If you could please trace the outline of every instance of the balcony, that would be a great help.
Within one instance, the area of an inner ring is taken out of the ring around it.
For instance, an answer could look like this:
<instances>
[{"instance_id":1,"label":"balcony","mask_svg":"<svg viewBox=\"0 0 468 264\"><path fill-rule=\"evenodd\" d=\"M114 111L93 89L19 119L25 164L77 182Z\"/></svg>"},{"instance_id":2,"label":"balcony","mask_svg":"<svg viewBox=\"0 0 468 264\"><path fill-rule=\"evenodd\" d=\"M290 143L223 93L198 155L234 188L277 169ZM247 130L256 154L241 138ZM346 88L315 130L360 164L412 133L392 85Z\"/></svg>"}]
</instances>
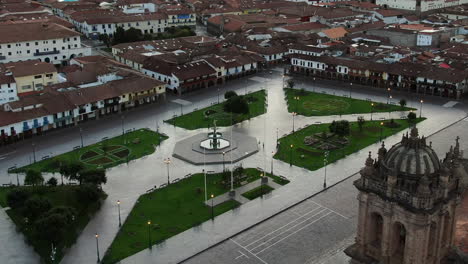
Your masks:
<instances>
[{"instance_id":1,"label":"balcony","mask_svg":"<svg viewBox=\"0 0 468 264\"><path fill-rule=\"evenodd\" d=\"M0 60L5 60L6 58L6 56L0 56Z\"/></svg>"},{"instance_id":2,"label":"balcony","mask_svg":"<svg viewBox=\"0 0 468 264\"><path fill-rule=\"evenodd\" d=\"M37 52L32 55L36 56L51 55L58 54L61 52L58 50L53 50L55 51L51 51Z\"/></svg>"}]
</instances>

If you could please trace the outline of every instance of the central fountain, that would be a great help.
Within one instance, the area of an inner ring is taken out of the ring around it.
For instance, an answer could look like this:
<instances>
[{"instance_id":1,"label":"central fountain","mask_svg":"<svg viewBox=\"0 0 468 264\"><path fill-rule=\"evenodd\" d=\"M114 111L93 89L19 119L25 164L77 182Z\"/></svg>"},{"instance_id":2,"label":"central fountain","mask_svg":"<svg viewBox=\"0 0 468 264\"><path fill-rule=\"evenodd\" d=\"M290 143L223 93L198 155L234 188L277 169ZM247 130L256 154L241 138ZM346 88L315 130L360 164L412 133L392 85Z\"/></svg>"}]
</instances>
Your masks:
<instances>
[{"instance_id":1,"label":"central fountain","mask_svg":"<svg viewBox=\"0 0 468 264\"><path fill-rule=\"evenodd\" d=\"M215 119L213 125L213 130L207 133L201 133L178 142L176 144L174 148L173 156L196 165L211 164L215 164L236 162L259 151L256 138L231 131L223 133L229 136L225 137L218 130Z\"/></svg>"},{"instance_id":2,"label":"central fountain","mask_svg":"<svg viewBox=\"0 0 468 264\"><path fill-rule=\"evenodd\" d=\"M207 139L200 142L200 147L206 150L220 150L228 148L231 145L229 140L227 140L223 138L222 133L218 132L217 133L216 120L214 120L213 132L209 132L208 134L208 138Z\"/></svg>"}]
</instances>

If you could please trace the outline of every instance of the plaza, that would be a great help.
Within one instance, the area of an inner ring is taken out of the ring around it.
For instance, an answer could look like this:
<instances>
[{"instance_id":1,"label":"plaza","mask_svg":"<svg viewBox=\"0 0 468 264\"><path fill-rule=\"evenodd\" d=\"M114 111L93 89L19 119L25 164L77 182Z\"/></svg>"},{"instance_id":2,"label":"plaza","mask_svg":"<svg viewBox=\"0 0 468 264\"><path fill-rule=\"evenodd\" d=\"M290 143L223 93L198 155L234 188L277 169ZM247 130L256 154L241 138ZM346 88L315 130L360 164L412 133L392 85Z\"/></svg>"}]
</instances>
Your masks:
<instances>
[{"instance_id":1,"label":"plaza","mask_svg":"<svg viewBox=\"0 0 468 264\"><path fill-rule=\"evenodd\" d=\"M282 88L282 68L274 68L271 74L266 72L247 79L236 80L222 87L222 92L234 90L239 94L260 90L262 86L266 84L268 108L266 114L244 121L233 126L233 132L257 138L258 152L240 161L243 167L259 167L267 171L273 170L275 175L282 175L289 179L291 183L274 191L272 195L246 203L237 210L220 215L212 222L206 222L169 239L150 250L144 250L122 261L122 263L145 263L155 261L163 263L178 263L282 211L322 190L324 167L313 172L272 159L278 137L292 132L292 116L288 111ZM130 128L148 128L165 133L170 137L161 143L154 153L108 170L108 183L103 187L108 196L101 209L89 223L74 246L69 249L62 263L95 263L95 245L89 242L96 232L100 234L100 246L103 253L111 244L118 230L116 201L121 200L122 217L127 218L137 198L148 190L150 186L159 185L167 181L163 160L172 156L176 142L207 131L206 129L186 130L161 121L169 119L179 111L179 107L168 102L163 105L148 105L126 112L126 125ZM39 157L56 155L70 151L80 140L78 128L66 128L41 137L40 141L35 138L4 148L0 154L1 182L8 184L14 178L5 171L14 164L18 167L28 164L32 154L31 143L35 141L35 153ZM466 117L463 104L459 103L452 107L444 107L448 100L437 97L424 97L425 104L422 115L429 118L417 126L426 134L430 135ZM358 152L354 153L327 166L327 182L330 187L357 172L363 165L355 160L363 160L369 149L375 149L375 143ZM0 226L0 231L13 242L2 249L2 255L7 256L15 263L26 263L38 258L26 244L21 242L20 234L8 230L12 225L4 218ZM86 145L100 141L102 137L119 135L120 118L116 115L83 124L84 141ZM313 226L323 219L332 218L341 227L351 216L316 201L317 205L313 203L303 208L304 212L299 214ZM204 166L192 165L174 158L170 167L172 177L182 177L187 174L204 170L221 171L223 165L218 163ZM334 120L345 119L351 121L356 120L358 114L312 117L296 116L294 121L298 128L319 123L329 123ZM341 82L313 82L309 79L298 79L308 91L314 90L331 94L342 94ZM198 94L183 97L193 102L187 112L210 105L218 99L213 89L205 89ZM353 91L353 98L370 99L379 102L386 102L387 96L366 88L359 89L357 85ZM258 255L268 251L267 246L257 244L241 239L234 238L232 243L237 243ZM397 112L372 113L374 119L400 118L403 113ZM384 140L387 144L393 144L401 138L402 131ZM419 98L408 98L408 107L419 108ZM344 234L352 235L353 230L344 230ZM181 244L187 249L182 252L178 249ZM396 93L393 98L407 97ZM371 114L361 114L369 120ZM297 226L297 234L304 230ZM247 256L247 251L240 251Z\"/></svg>"}]
</instances>

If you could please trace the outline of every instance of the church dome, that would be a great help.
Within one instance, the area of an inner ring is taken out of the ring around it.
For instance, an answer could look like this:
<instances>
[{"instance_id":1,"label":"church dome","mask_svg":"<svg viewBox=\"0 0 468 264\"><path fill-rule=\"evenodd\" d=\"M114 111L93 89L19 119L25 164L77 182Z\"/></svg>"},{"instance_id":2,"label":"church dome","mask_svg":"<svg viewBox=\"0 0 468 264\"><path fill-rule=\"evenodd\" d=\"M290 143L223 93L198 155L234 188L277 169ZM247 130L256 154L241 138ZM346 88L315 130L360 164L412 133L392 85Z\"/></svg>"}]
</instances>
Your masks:
<instances>
[{"instance_id":1,"label":"church dome","mask_svg":"<svg viewBox=\"0 0 468 264\"><path fill-rule=\"evenodd\" d=\"M394 169L398 176L418 177L419 178L425 175L431 176L439 172L440 166L439 158L432 148L426 144L426 139L418 136L418 130L415 126L411 131L410 135L407 134L403 137L401 142L393 146L386 154L383 162L386 167L390 169Z\"/></svg>"}]
</instances>

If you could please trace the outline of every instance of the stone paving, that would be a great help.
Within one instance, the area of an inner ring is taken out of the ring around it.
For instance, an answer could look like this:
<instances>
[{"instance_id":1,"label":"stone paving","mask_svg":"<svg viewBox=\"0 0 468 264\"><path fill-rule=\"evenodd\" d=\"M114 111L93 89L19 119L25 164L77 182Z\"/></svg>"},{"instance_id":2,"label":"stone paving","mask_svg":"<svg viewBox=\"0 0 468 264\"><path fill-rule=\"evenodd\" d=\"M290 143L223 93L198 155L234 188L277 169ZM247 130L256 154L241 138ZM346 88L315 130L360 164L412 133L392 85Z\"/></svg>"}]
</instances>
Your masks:
<instances>
[{"instance_id":1,"label":"stone paving","mask_svg":"<svg viewBox=\"0 0 468 264\"><path fill-rule=\"evenodd\" d=\"M121 200L121 213L124 220L139 196L153 186L168 182L163 160L171 155L175 142L206 130L201 129L190 131L161 123L180 111L179 106L171 103L162 103L143 106L125 113L125 129L147 127L155 129L158 125L160 130L171 137L164 141L155 153L138 160L108 170L108 182L103 189L109 194L101 209L85 228L74 246L70 248L62 262L67 263L91 263L96 261L96 249L92 242L95 232L100 234L100 249L103 253L108 247L118 231L118 215L116 201ZM249 227L321 190L323 179L323 169L311 172L273 159L275 174L287 176L291 183L275 191L271 197L252 201L231 212L218 216L215 222L208 221L195 229L190 229L168 240L162 245L153 248L152 252L143 251L121 262L124 263L176 263ZM268 90L268 113L233 126L233 131L255 137L261 141L258 153L249 157L242 161L243 167L262 167L268 170L276 144L277 134L282 135L292 131L291 114L287 112L286 104L281 86L282 80L279 69L272 73L261 73L248 79L235 80L221 87L220 92L235 90L240 94L258 90L264 85ZM55 155L69 151L80 142L78 126L59 130L0 149L0 183L8 183L14 179L15 175L7 175L6 169L14 165L21 166L30 162L32 155L32 142L36 144L36 157ZM453 107L440 107L449 101L442 98L424 97L424 115L431 118L418 125L425 135L433 133L464 117L466 109L457 105ZM119 135L121 130L121 120L119 115L102 118L98 121L90 121L81 125L86 145L97 142L104 136L110 137ZM375 145L362 150L328 166L328 184L333 184L354 173L362 166L354 160L364 160L368 151L377 149ZM187 174L207 170L221 171L222 165L195 166L174 158L171 167L171 178L182 177ZM184 96L183 99L193 102L184 112L209 105L217 100L217 87L203 90L196 94ZM326 81L313 83L310 79L303 85L305 89L341 94L342 83ZM355 85L352 98L371 99L375 101L386 102L386 93ZM297 116L295 122L299 128L310 124L330 122L340 117L336 116L313 117ZM31 247L10 243L0 249L0 255L9 255L11 251L31 252ZM399 118L403 113L375 113L374 118ZM386 139L386 145L395 143L401 138L401 133ZM408 98L408 106L419 107L418 98ZM341 118L355 121L358 115L348 115ZM394 101L401 98L396 91L393 95ZM10 240L21 240L20 234ZM366 114L366 119L370 119L370 115ZM264 78L259 81L256 77Z\"/></svg>"}]
</instances>

